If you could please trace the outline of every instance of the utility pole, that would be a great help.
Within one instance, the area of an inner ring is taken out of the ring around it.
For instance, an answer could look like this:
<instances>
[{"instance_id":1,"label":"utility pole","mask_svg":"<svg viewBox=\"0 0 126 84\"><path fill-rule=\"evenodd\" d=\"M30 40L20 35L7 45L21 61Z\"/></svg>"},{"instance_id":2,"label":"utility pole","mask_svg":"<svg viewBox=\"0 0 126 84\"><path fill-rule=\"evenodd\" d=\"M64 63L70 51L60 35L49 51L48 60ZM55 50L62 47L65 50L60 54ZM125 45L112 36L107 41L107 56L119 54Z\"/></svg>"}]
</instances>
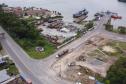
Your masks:
<instances>
[{"instance_id":1,"label":"utility pole","mask_svg":"<svg viewBox=\"0 0 126 84\"><path fill-rule=\"evenodd\" d=\"M61 61L60 64L60 68L59 75L61 78Z\"/></svg>"}]
</instances>

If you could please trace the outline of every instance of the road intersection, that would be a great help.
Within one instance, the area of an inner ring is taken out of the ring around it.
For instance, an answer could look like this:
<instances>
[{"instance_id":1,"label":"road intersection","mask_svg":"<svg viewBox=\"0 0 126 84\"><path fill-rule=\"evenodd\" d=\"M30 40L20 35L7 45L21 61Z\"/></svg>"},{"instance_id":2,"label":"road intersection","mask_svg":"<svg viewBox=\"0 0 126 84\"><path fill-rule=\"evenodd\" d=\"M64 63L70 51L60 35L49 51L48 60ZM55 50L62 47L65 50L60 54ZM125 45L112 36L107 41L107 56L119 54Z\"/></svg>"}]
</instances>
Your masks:
<instances>
[{"instance_id":1,"label":"road intersection","mask_svg":"<svg viewBox=\"0 0 126 84\"><path fill-rule=\"evenodd\" d=\"M95 28L91 31L87 32L86 34L74 41L60 49L56 52L47 58L41 60L37 60L30 58L26 52L9 36L2 28L1 26L0 28L0 32L6 33L5 34L5 39L0 40L1 43L3 47L7 52L15 63L18 68L21 74L22 73L26 74L26 76L32 80L33 84L73 84L72 82L64 80L64 79L59 78L56 74L51 68L52 64L57 60L55 56L62 51L68 49L70 50L75 49L80 46L81 46L81 44L85 42L90 38L93 36L103 34L103 33L107 35L105 36L110 36L110 38L117 39L117 40L126 41L126 35L120 35L113 33L105 31L104 24L107 23L110 17L108 16L104 16L106 17L101 18L101 20L97 22Z\"/></svg>"}]
</instances>

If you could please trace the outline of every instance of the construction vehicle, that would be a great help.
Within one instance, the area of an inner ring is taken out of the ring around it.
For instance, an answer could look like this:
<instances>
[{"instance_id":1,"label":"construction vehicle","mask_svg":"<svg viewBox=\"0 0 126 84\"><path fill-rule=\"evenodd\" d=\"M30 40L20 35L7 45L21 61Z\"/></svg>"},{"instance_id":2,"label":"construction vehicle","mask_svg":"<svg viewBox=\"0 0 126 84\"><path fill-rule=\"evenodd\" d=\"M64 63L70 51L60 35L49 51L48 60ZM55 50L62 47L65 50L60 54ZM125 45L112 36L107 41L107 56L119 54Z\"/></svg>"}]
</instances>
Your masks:
<instances>
[{"instance_id":1,"label":"construction vehicle","mask_svg":"<svg viewBox=\"0 0 126 84\"><path fill-rule=\"evenodd\" d=\"M68 49L63 51L57 55L56 54L56 58L59 58L65 55L70 51Z\"/></svg>"}]
</instances>

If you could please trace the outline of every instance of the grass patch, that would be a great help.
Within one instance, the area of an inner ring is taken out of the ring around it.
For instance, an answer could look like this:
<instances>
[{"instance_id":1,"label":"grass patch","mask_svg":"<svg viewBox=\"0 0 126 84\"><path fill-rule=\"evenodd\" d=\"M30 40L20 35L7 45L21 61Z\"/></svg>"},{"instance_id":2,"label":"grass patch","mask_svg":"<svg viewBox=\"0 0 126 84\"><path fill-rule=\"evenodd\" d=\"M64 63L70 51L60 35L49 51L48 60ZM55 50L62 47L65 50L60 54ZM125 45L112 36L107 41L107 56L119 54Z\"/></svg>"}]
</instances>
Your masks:
<instances>
[{"instance_id":1,"label":"grass patch","mask_svg":"<svg viewBox=\"0 0 126 84\"><path fill-rule=\"evenodd\" d=\"M117 42L119 43L119 47L120 47L125 50L126 50L126 42Z\"/></svg>"},{"instance_id":2,"label":"grass patch","mask_svg":"<svg viewBox=\"0 0 126 84\"><path fill-rule=\"evenodd\" d=\"M55 52L56 49L55 48L53 45L48 44L44 46L45 51L41 52L37 52L35 49L35 47L33 47L29 49L26 50L27 53L33 58L37 59L41 59L46 57Z\"/></svg>"},{"instance_id":3,"label":"grass patch","mask_svg":"<svg viewBox=\"0 0 126 84\"><path fill-rule=\"evenodd\" d=\"M36 40L28 40L24 39L20 40L17 40L21 47L27 52L29 56L35 59L41 59L46 57L55 52L56 48L54 45L45 39L43 38L39 38ZM44 48L44 51L42 52L37 51L34 49L38 46L40 46Z\"/></svg>"},{"instance_id":4,"label":"grass patch","mask_svg":"<svg viewBox=\"0 0 126 84\"><path fill-rule=\"evenodd\" d=\"M0 70L7 69L7 73L11 76L19 74L18 70L13 62L13 61L8 58L6 58L4 59L5 63L1 65L0 66Z\"/></svg>"},{"instance_id":5,"label":"grass patch","mask_svg":"<svg viewBox=\"0 0 126 84\"><path fill-rule=\"evenodd\" d=\"M88 53L87 55L91 56L92 57L97 57L97 56L99 52L98 50L94 50L94 51Z\"/></svg>"},{"instance_id":6,"label":"grass patch","mask_svg":"<svg viewBox=\"0 0 126 84\"><path fill-rule=\"evenodd\" d=\"M10 76L17 75L19 73L17 68L16 68L15 64L11 64L13 65L9 65L8 68L7 72Z\"/></svg>"},{"instance_id":7,"label":"grass patch","mask_svg":"<svg viewBox=\"0 0 126 84\"><path fill-rule=\"evenodd\" d=\"M124 50L126 50L126 42L113 41L112 41L107 44L113 47L119 47Z\"/></svg>"},{"instance_id":8,"label":"grass patch","mask_svg":"<svg viewBox=\"0 0 126 84\"><path fill-rule=\"evenodd\" d=\"M112 47L118 51L114 53L105 52L107 55L112 56L120 57L124 56L124 51L126 51L126 42L112 41L108 43L107 44L107 45Z\"/></svg>"}]
</instances>

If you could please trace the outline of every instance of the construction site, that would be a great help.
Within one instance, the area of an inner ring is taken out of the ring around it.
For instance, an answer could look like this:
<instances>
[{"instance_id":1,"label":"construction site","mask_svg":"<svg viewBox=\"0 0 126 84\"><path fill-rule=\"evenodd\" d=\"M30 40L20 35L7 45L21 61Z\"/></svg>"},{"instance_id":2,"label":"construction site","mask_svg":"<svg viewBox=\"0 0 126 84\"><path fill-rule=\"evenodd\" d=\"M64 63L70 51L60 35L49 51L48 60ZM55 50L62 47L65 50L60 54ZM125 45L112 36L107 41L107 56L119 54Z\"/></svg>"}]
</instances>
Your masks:
<instances>
[{"instance_id":1,"label":"construction site","mask_svg":"<svg viewBox=\"0 0 126 84\"><path fill-rule=\"evenodd\" d=\"M123 56L121 55L125 53L123 49L125 49L119 46L122 43L114 40L111 40L110 38L103 35L98 36L98 35L92 37L85 42L78 46L76 49L70 50L69 51L66 55L65 53L62 57L57 58L57 61L52 65L52 69L58 74L56 75L64 79L75 82L80 82L75 84L95 84L96 82L96 78L99 77L106 77L107 73L107 72L112 64L113 64L117 61L118 57Z\"/></svg>"}]
</instances>

